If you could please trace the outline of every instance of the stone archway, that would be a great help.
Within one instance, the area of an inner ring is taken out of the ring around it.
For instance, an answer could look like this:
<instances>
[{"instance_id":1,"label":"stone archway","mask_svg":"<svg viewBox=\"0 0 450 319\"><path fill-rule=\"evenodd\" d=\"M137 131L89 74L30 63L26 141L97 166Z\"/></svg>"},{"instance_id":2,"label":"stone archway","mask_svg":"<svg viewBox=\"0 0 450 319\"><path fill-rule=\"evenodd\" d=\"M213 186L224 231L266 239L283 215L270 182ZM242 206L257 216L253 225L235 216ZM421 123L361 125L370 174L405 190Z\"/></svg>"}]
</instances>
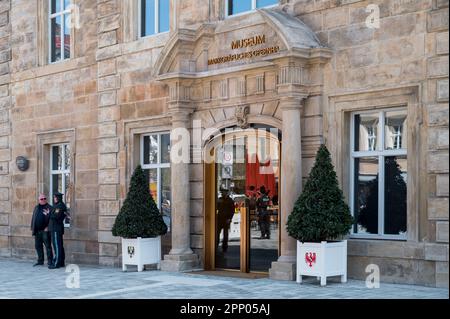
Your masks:
<instances>
[{"instance_id":1,"label":"stone archway","mask_svg":"<svg viewBox=\"0 0 450 319\"><path fill-rule=\"evenodd\" d=\"M331 51L323 46L312 31L300 20L279 9L263 9L245 16L241 22L244 27L233 25L227 20L200 26L197 30L177 30L162 51L155 65L155 78L169 86L169 111L172 116L172 127L190 130L192 121L199 120L202 128L221 128L234 125L244 126L250 123L264 123L280 128L283 133L283 165L281 169L282 183L281 188L282 214L281 223L285 224L302 187L301 151L301 112L303 101L311 95L320 95L323 89L322 76L324 66L331 58ZM168 270L185 270L193 267L198 260L190 248L189 201L190 197L189 180L189 163L172 164L173 222L172 252L165 257L162 267ZM284 229L281 234L281 258L273 264L270 274L272 278L291 280L295 278L295 261L296 247L295 242ZM243 45L233 45L237 41Z\"/></svg>"}]
</instances>

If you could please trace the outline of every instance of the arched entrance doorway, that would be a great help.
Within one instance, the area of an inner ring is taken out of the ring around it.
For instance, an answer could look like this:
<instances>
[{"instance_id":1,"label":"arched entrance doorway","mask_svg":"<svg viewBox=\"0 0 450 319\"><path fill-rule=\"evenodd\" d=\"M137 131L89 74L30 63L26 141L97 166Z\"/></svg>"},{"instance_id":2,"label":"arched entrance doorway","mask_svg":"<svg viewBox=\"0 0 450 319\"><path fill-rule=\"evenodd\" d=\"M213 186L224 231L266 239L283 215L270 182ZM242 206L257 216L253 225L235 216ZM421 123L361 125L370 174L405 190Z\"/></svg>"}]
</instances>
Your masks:
<instances>
[{"instance_id":1,"label":"arched entrance doorway","mask_svg":"<svg viewBox=\"0 0 450 319\"><path fill-rule=\"evenodd\" d=\"M278 197L280 192L281 138L281 133L278 129L265 125L252 125L249 129L230 128L223 130L221 134L212 139L205 147L205 213L205 266L206 270L221 270L238 271L246 273L253 272L268 272L272 262L277 261L280 254L280 209Z\"/></svg>"}]
</instances>

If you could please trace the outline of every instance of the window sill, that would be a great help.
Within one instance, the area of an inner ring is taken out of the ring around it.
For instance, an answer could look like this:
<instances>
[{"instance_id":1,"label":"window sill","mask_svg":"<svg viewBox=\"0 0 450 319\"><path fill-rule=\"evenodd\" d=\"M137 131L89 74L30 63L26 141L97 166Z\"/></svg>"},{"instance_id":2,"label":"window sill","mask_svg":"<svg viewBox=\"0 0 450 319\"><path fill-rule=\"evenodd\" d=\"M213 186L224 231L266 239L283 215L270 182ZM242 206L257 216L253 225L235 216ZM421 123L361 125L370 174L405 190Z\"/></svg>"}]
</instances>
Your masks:
<instances>
[{"instance_id":1,"label":"window sill","mask_svg":"<svg viewBox=\"0 0 450 319\"><path fill-rule=\"evenodd\" d=\"M373 240L380 241L407 241L407 236L390 236L370 235L356 235L352 234L354 235L350 235L348 239L351 240L368 240L375 241Z\"/></svg>"},{"instance_id":2,"label":"window sill","mask_svg":"<svg viewBox=\"0 0 450 319\"><path fill-rule=\"evenodd\" d=\"M92 64L86 57L76 58L68 59L61 61L51 63L41 66L32 68L24 71L20 71L16 73L12 73L12 80L13 82L26 80L45 76L60 73L82 68L88 66Z\"/></svg>"},{"instance_id":3,"label":"window sill","mask_svg":"<svg viewBox=\"0 0 450 319\"><path fill-rule=\"evenodd\" d=\"M170 38L171 34L170 32L165 32L142 37L140 37L136 40L122 44L123 54L127 54L134 53L141 51L148 50L165 46Z\"/></svg>"}]
</instances>

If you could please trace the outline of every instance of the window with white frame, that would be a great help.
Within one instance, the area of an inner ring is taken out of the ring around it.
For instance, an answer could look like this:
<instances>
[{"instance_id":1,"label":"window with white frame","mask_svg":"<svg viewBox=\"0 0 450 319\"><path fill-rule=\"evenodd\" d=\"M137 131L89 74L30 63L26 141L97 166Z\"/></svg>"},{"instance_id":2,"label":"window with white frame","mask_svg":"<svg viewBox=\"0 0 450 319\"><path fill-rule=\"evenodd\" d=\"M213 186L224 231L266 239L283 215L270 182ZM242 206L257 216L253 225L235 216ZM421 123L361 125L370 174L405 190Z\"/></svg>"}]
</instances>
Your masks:
<instances>
[{"instance_id":1,"label":"window with white frame","mask_svg":"<svg viewBox=\"0 0 450 319\"><path fill-rule=\"evenodd\" d=\"M162 214L170 232L171 216L171 181L170 158L170 133L153 133L151 134L141 136L141 165L145 172L151 194Z\"/></svg>"},{"instance_id":2,"label":"window with white frame","mask_svg":"<svg viewBox=\"0 0 450 319\"><path fill-rule=\"evenodd\" d=\"M139 22L140 36L143 37L148 36L169 31L170 25L170 0L139 0L140 24Z\"/></svg>"},{"instance_id":3,"label":"window with white frame","mask_svg":"<svg viewBox=\"0 0 450 319\"><path fill-rule=\"evenodd\" d=\"M49 48L50 52L49 57L50 63L52 63L72 58L71 57L71 28L69 23L71 11L71 0L49 0Z\"/></svg>"},{"instance_id":4,"label":"window with white frame","mask_svg":"<svg viewBox=\"0 0 450 319\"><path fill-rule=\"evenodd\" d=\"M53 195L59 192L64 194L64 202L68 203L68 193L70 182L71 161L70 150L69 144L60 144L56 145L51 145L50 168L50 202L52 203L53 199Z\"/></svg>"},{"instance_id":5,"label":"window with white frame","mask_svg":"<svg viewBox=\"0 0 450 319\"><path fill-rule=\"evenodd\" d=\"M361 112L352 114L351 135L351 200L352 212L355 218L355 224L352 232L353 236L360 237L388 239L406 239L407 223L407 109L401 109Z\"/></svg>"},{"instance_id":6,"label":"window with white frame","mask_svg":"<svg viewBox=\"0 0 450 319\"><path fill-rule=\"evenodd\" d=\"M277 0L226 0L226 16L230 16L240 14L260 8L266 7L273 6L277 5L279 1Z\"/></svg>"}]
</instances>

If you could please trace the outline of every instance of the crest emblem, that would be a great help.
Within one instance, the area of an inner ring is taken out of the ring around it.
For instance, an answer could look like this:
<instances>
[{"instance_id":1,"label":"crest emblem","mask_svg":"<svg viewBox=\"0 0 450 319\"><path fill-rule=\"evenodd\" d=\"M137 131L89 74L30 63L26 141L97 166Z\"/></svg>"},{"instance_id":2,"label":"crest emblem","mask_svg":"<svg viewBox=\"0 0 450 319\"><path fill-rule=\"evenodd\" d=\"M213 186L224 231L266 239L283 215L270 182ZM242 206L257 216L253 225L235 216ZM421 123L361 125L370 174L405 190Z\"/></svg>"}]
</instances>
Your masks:
<instances>
[{"instance_id":1,"label":"crest emblem","mask_svg":"<svg viewBox=\"0 0 450 319\"><path fill-rule=\"evenodd\" d=\"M305 259L306 263L310 266L308 267L313 267L313 264L317 263L316 262L316 253L313 253L309 252L311 253L306 253L305 255Z\"/></svg>"},{"instance_id":2,"label":"crest emblem","mask_svg":"<svg viewBox=\"0 0 450 319\"><path fill-rule=\"evenodd\" d=\"M128 246L128 253L130 258L134 258L133 257L135 253L135 247L133 246Z\"/></svg>"}]
</instances>

